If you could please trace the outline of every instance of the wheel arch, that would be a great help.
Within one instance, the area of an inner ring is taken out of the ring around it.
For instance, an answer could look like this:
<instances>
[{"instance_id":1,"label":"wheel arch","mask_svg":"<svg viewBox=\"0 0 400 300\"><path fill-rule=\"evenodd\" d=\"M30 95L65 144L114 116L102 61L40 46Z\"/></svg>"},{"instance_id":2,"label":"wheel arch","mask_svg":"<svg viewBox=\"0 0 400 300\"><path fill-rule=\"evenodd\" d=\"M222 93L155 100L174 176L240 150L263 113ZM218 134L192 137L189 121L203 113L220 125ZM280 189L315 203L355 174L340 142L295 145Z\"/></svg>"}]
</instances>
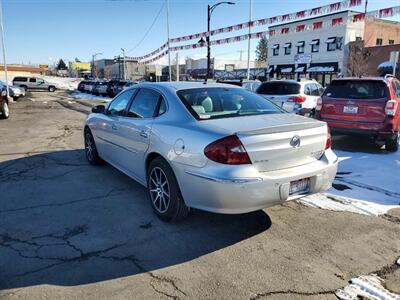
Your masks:
<instances>
[{"instance_id":1,"label":"wheel arch","mask_svg":"<svg viewBox=\"0 0 400 300\"><path fill-rule=\"evenodd\" d=\"M147 175L148 169L150 165L150 164L154 159L159 158L163 159L166 163L167 162L169 166L170 164L168 162L160 153L154 151L147 154L145 161L145 167L146 177Z\"/></svg>"}]
</instances>

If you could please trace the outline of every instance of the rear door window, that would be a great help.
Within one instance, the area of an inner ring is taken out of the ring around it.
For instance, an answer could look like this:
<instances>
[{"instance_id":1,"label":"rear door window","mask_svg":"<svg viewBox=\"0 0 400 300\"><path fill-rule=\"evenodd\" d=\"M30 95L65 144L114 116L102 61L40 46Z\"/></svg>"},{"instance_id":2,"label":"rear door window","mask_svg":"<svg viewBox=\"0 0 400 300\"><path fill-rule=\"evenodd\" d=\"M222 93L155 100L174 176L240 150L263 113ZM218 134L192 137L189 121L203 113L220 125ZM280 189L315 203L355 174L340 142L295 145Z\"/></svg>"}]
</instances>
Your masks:
<instances>
[{"instance_id":1,"label":"rear door window","mask_svg":"<svg viewBox=\"0 0 400 300\"><path fill-rule=\"evenodd\" d=\"M15 76L14 81L24 82L27 82L27 78L25 77L16 77Z\"/></svg>"},{"instance_id":2,"label":"rear door window","mask_svg":"<svg viewBox=\"0 0 400 300\"><path fill-rule=\"evenodd\" d=\"M139 118L152 118L154 115L157 106L161 96L158 92L148 89L141 89L135 97L128 112L128 117Z\"/></svg>"},{"instance_id":3,"label":"rear door window","mask_svg":"<svg viewBox=\"0 0 400 300\"><path fill-rule=\"evenodd\" d=\"M31 78L30 77L29 82L34 83L36 82L36 78Z\"/></svg>"},{"instance_id":4,"label":"rear door window","mask_svg":"<svg viewBox=\"0 0 400 300\"><path fill-rule=\"evenodd\" d=\"M368 100L387 98L388 94L388 90L386 84L380 81L366 80L334 80L325 91L324 96L335 98L357 99Z\"/></svg>"},{"instance_id":5,"label":"rear door window","mask_svg":"<svg viewBox=\"0 0 400 300\"><path fill-rule=\"evenodd\" d=\"M261 84L257 91L257 93L267 95L285 95L300 94L300 84L299 84L295 82L282 82L276 81L278 82L268 82Z\"/></svg>"}]
</instances>

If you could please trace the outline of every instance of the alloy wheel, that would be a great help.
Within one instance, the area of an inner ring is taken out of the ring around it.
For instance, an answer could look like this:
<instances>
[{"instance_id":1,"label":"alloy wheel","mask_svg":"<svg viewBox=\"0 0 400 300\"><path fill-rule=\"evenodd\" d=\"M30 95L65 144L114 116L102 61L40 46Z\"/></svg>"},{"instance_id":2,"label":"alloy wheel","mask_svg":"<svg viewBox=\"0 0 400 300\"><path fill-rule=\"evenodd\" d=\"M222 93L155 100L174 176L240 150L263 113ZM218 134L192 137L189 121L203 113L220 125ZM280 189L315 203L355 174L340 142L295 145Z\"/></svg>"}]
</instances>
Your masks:
<instances>
[{"instance_id":1,"label":"alloy wheel","mask_svg":"<svg viewBox=\"0 0 400 300\"><path fill-rule=\"evenodd\" d=\"M92 161L94 158L94 145L92 137L90 133L88 131L85 136L85 149L86 155L89 161Z\"/></svg>"},{"instance_id":2,"label":"alloy wheel","mask_svg":"<svg viewBox=\"0 0 400 300\"><path fill-rule=\"evenodd\" d=\"M161 213L165 213L168 209L170 201L170 189L167 177L164 172L160 167L156 167L152 169L150 175L149 188L152 202L156 210Z\"/></svg>"}]
</instances>

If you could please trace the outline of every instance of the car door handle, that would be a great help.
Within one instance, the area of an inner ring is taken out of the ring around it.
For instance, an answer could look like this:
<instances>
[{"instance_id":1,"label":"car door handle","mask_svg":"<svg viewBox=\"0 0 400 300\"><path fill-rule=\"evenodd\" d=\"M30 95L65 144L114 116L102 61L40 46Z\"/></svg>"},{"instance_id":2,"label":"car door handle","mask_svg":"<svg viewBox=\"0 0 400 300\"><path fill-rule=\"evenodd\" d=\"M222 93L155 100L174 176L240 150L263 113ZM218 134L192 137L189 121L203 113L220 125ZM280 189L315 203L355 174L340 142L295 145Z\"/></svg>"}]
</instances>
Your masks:
<instances>
[{"instance_id":1,"label":"car door handle","mask_svg":"<svg viewBox=\"0 0 400 300\"><path fill-rule=\"evenodd\" d=\"M145 131L141 131L140 134L140 136L144 138L148 138L148 135Z\"/></svg>"},{"instance_id":2,"label":"car door handle","mask_svg":"<svg viewBox=\"0 0 400 300\"><path fill-rule=\"evenodd\" d=\"M117 130L117 126L113 124L112 127L113 130Z\"/></svg>"}]
</instances>

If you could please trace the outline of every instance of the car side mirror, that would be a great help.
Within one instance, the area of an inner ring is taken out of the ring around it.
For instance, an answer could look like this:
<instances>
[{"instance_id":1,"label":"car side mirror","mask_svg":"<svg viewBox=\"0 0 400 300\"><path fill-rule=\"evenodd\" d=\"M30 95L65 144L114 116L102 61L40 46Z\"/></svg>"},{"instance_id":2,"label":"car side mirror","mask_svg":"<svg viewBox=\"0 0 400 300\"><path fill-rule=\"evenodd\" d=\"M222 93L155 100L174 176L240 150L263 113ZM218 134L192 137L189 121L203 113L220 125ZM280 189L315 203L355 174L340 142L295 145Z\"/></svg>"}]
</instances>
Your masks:
<instances>
[{"instance_id":1,"label":"car side mirror","mask_svg":"<svg viewBox=\"0 0 400 300\"><path fill-rule=\"evenodd\" d=\"M105 106L103 105L99 105L92 107L92 113L99 113L104 114L105 112Z\"/></svg>"}]
</instances>

